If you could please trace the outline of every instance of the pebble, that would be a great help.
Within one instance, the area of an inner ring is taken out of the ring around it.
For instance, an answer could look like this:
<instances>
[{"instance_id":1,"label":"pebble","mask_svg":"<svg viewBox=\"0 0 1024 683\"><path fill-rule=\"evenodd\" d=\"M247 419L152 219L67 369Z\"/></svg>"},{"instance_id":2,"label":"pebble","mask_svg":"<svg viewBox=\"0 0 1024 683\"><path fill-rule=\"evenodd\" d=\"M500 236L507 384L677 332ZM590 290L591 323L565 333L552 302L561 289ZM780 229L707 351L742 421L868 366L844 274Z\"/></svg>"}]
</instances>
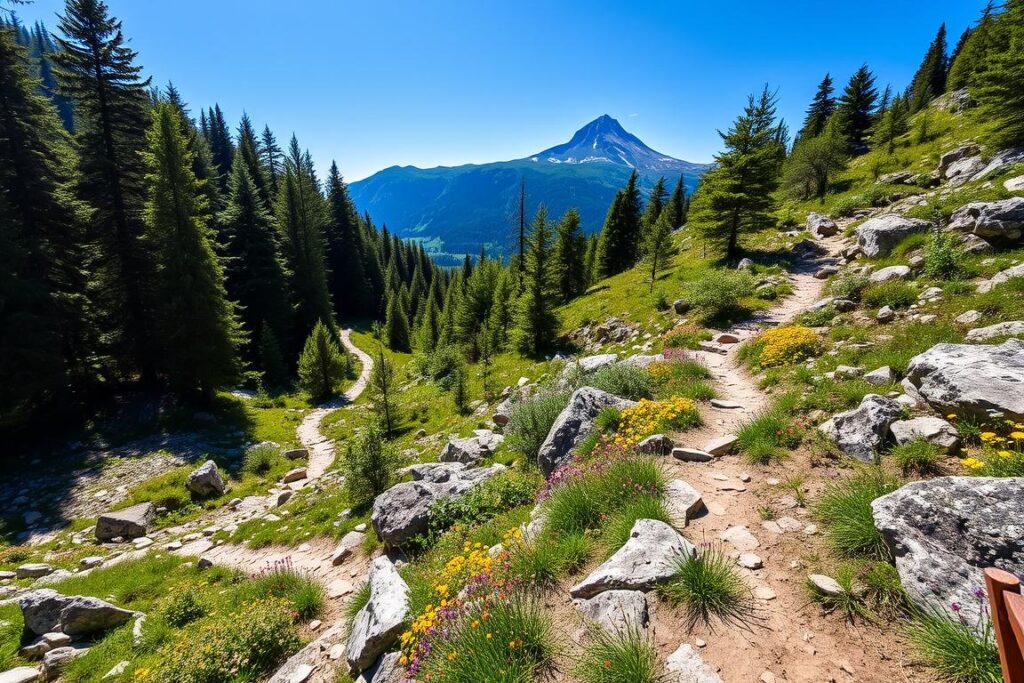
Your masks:
<instances>
[{"instance_id":1,"label":"pebble","mask_svg":"<svg viewBox=\"0 0 1024 683\"><path fill-rule=\"evenodd\" d=\"M753 592L755 597L760 600L769 601L776 599L777 595L773 589L765 585L760 585L755 587Z\"/></svg>"},{"instance_id":2,"label":"pebble","mask_svg":"<svg viewBox=\"0 0 1024 683\"><path fill-rule=\"evenodd\" d=\"M355 531L363 533L367 531L367 527L368 528L366 523L361 523L354 527Z\"/></svg>"},{"instance_id":3,"label":"pebble","mask_svg":"<svg viewBox=\"0 0 1024 683\"><path fill-rule=\"evenodd\" d=\"M311 622L310 621L309 628L311 631L315 631L319 629L322 625L322 621L318 619Z\"/></svg>"},{"instance_id":4,"label":"pebble","mask_svg":"<svg viewBox=\"0 0 1024 683\"><path fill-rule=\"evenodd\" d=\"M747 473L742 473L738 476L741 481L746 483L751 481L751 477L752 476Z\"/></svg>"},{"instance_id":5,"label":"pebble","mask_svg":"<svg viewBox=\"0 0 1024 683\"><path fill-rule=\"evenodd\" d=\"M820 574L812 574L808 576L809 583L820 593L827 596L838 596L843 594L844 590L840 584L834 579L828 576Z\"/></svg>"},{"instance_id":6,"label":"pebble","mask_svg":"<svg viewBox=\"0 0 1024 683\"><path fill-rule=\"evenodd\" d=\"M750 551L758 548L760 544L757 540L745 526L734 526L721 533L721 539L728 542L741 552Z\"/></svg>"},{"instance_id":7,"label":"pebble","mask_svg":"<svg viewBox=\"0 0 1024 683\"><path fill-rule=\"evenodd\" d=\"M763 568L763 561L758 555L751 553L741 553L736 563L741 567L752 570Z\"/></svg>"},{"instance_id":8,"label":"pebble","mask_svg":"<svg viewBox=\"0 0 1024 683\"><path fill-rule=\"evenodd\" d=\"M694 641L694 645L699 648L703 648L707 645L706 641L700 638L696 638Z\"/></svg>"}]
</instances>

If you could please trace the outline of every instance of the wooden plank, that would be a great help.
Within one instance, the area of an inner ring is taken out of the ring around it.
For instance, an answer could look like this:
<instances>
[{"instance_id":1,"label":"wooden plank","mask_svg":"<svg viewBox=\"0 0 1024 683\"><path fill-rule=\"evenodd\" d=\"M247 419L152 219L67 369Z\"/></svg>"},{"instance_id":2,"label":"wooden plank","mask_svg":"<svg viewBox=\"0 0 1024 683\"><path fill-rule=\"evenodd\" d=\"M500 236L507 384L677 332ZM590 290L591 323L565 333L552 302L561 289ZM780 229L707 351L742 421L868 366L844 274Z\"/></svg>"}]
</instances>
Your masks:
<instances>
[{"instance_id":1,"label":"wooden plank","mask_svg":"<svg viewBox=\"0 0 1024 683\"><path fill-rule=\"evenodd\" d=\"M1006 604L1008 620L1017 643L1018 652L1024 652L1024 596L1008 592L1004 592L1003 596Z\"/></svg>"},{"instance_id":2,"label":"wooden plank","mask_svg":"<svg viewBox=\"0 0 1024 683\"><path fill-rule=\"evenodd\" d=\"M1010 619L1007 607L1007 597L1012 603L1014 597L1020 598L1021 588L1020 580L1011 573L995 568L987 568L984 573L996 639L998 647L1004 683L1024 683L1024 657L1018 636ZM1019 635L1024 637L1024 631ZM1019 629L1022 624L1017 624Z\"/></svg>"}]
</instances>

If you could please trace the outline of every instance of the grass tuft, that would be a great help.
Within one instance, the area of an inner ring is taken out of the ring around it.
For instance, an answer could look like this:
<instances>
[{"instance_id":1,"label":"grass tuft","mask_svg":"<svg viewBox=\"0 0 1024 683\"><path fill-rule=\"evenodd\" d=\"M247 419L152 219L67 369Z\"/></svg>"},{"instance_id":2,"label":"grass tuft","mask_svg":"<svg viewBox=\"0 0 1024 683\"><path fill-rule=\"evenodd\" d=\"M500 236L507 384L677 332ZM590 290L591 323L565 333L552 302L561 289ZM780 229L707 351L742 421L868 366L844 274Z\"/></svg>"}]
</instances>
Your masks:
<instances>
[{"instance_id":1,"label":"grass tuft","mask_svg":"<svg viewBox=\"0 0 1024 683\"><path fill-rule=\"evenodd\" d=\"M900 485L899 480L879 470L866 468L851 477L830 483L814 506L814 515L826 525L826 538L836 551L847 556L862 556L882 560L889 559L890 551L879 531L875 528L871 505L872 501L897 489Z\"/></svg>"},{"instance_id":2,"label":"grass tuft","mask_svg":"<svg viewBox=\"0 0 1024 683\"><path fill-rule=\"evenodd\" d=\"M659 587L659 593L668 601L684 608L690 628L699 623L709 624L714 617L726 623L744 623L753 614L753 604L751 592L736 569L734 561L718 548L708 547L691 557L680 558L675 573L669 581Z\"/></svg>"},{"instance_id":3,"label":"grass tuft","mask_svg":"<svg viewBox=\"0 0 1024 683\"><path fill-rule=\"evenodd\" d=\"M656 668L657 654L649 639L635 626L621 633L610 633L601 629L595 630L592 641L585 650L576 671L576 676L581 683L655 683L658 679Z\"/></svg>"}]
</instances>

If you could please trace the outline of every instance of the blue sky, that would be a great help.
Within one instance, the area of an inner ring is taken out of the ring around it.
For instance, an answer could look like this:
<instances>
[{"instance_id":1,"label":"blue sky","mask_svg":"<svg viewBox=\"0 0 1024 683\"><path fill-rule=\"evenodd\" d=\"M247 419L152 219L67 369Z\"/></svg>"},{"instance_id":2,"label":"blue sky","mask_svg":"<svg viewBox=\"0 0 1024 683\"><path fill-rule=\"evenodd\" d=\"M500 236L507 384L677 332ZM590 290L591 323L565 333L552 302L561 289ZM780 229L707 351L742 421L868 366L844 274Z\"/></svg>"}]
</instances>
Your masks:
<instances>
[{"instance_id":1,"label":"blue sky","mask_svg":"<svg viewBox=\"0 0 1024 683\"><path fill-rule=\"evenodd\" d=\"M942 20L948 23L951 45L978 14L985 0L802 0L768 3L762 0L641 2L445 1L356 2L332 0L107 0L155 83L173 81L194 109L218 102L234 126L244 109L260 128L267 122L284 143L294 131L323 169L335 158L349 181L392 165L436 166L520 158L565 141L586 122L607 112L656 150L690 161L709 161L721 143L714 130L728 126L750 94L767 82L780 91L780 113L796 126L822 75L829 70L841 84L861 63L868 62L883 83L905 86ZM37 0L18 12L24 21L44 20L53 31L63 1Z\"/></svg>"}]
</instances>

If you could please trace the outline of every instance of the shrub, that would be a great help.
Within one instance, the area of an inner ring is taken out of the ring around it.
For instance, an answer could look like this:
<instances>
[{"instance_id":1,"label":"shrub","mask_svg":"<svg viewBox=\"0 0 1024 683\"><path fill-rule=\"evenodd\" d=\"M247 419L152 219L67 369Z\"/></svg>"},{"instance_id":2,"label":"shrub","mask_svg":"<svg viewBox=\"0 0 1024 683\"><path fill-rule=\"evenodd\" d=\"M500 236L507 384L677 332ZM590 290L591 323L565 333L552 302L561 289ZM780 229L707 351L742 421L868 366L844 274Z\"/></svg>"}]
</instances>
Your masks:
<instances>
[{"instance_id":1,"label":"shrub","mask_svg":"<svg viewBox=\"0 0 1024 683\"><path fill-rule=\"evenodd\" d=\"M729 623L745 621L753 609L752 597L749 589L735 568L735 563L720 548L704 547L697 554L681 558L671 579L659 587L659 593L667 600L684 608L691 628L699 622L709 624L713 617Z\"/></svg>"},{"instance_id":2,"label":"shrub","mask_svg":"<svg viewBox=\"0 0 1024 683\"><path fill-rule=\"evenodd\" d=\"M863 275L850 274L841 277L837 277L829 282L829 291L832 296L841 299L846 299L854 301L859 301L862 293L870 284L869 276Z\"/></svg>"},{"instance_id":3,"label":"shrub","mask_svg":"<svg viewBox=\"0 0 1024 683\"><path fill-rule=\"evenodd\" d=\"M322 585L313 577L293 568L289 558L269 566L256 576L244 592L258 599L280 599L285 601L300 619L307 620L322 614L326 603L325 591Z\"/></svg>"},{"instance_id":4,"label":"shrub","mask_svg":"<svg viewBox=\"0 0 1024 683\"><path fill-rule=\"evenodd\" d=\"M300 386L316 401L325 400L333 394L335 386L345 377L345 357L333 337L331 330L319 320L306 341L298 363L298 373Z\"/></svg>"},{"instance_id":5,"label":"shrub","mask_svg":"<svg viewBox=\"0 0 1024 683\"><path fill-rule=\"evenodd\" d=\"M799 316L799 323L804 326L811 327L825 327L836 317L837 311L830 305L814 310L806 311Z\"/></svg>"},{"instance_id":6,"label":"shrub","mask_svg":"<svg viewBox=\"0 0 1024 683\"><path fill-rule=\"evenodd\" d=\"M701 425L702 420L693 400L677 396L672 398L656 401L642 399L635 405L621 410L618 428L613 442L617 445L624 448L631 448L648 436L669 429L682 430Z\"/></svg>"},{"instance_id":7,"label":"shrub","mask_svg":"<svg viewBox=\"0 0 1024 683\"><path fill-rule=\"evenodd\" d=\"M909 625L907 631L911 645L921 658L938 673L941 679L953 683L999 683L1003 680L998 653L987 616L979 634L967 624L960 620L954 621L941 612L930 612L918 615Z\"/></svg>"},{"instance_id":8,"label":"shrub","mask_svg":"<svg viewBox=\"0 0 1024 683\"><path fill-rule=\"evenodd\" d=\"M382 428L375 424L371 424L349 444L342 465L346 479L345 483L348 491L351 504L359 506L371 503L375 497L385 491L397 482L397 469L401 462L400 455L392 443L386 440Z\"/></svg>"},{"instance_id":9,"label":"shrub","mask_svg":"<svg viewBox=\"0 0 1024 683\"><path fill-rule=\"evenodd\" d=\"M962 253L958 246L958 234L951 231L938 228L931 232L924 254L924 274L929 277L945 280L955 279L963 273L961 267Z\"/></svg>"},{"instance_id":10,"label":"shrub","mask_svg":"<svg viewBox=\"0 0 1024 683\"><path fill-rule=\"evenodd\" d=\"M670 331L665 337L664 344L666 348L682 348L694 350L699 349L701 341L708 341L713 337L709 330L692 326L680 326Z\"/></svg>"},{"instance_id":11,"label":"shrub","mask_svg":"<svg viewBox=\"0 0 1024 683\"><path fill-rule=\"evenodd\" d=\"M163 612L164 619L168 625L177 628L182 627L206 615L206 609L193 590L184 590L173 595Z\"/></svg>"},{"instance_id":12,"label":"shrub","mask_svg":"<svg viewBox=\"0 0 1024 683\"><path fill-rule=\"evenodd\" d=\"M843 480L838 480L829 484L814 507L814 515L826 525L826 537L833 548L842 554L849 556L862 555L881 560L889 559L890 552L882 536L875 527L871 506L872 501L899 488L900 483L897 479L875 468L865 468L853 476Z\"/></svg>"},{"instance_id":13,"label":"shrub","mask_svg":"<svg viewBox=\"0 0 1024 683\"><path fill-rule=\"evenodd\" d=\"M258 475L263 475L270 471L281 459L281 454L278 448L269 444L258 444L244 451L242 470L247 473Z\"/></svg>"},{"instance_id":14,"label":"shrub","mask_svg":"<svg viewBox=\"0 0 1024 683\"><path fill-rule=\"evenodd\" d=\"M652 381L650 373L646 369L623 363L615 363L599 369L585 381L588 385L615 395L633 400L638 400L642 398L650 398L652 394Z\"/></svg>"},{"instance_id":15,"label":"shrub","mask_svg":"<svg viewBox=\"0 0 1024 683\"><path fill-rule=\"evenodd\" d=\"M905 309L916 303L918 296L916 289L910 284L899 281L889 281L872 285L863 291L862 298L864 304L871 308L880 308L888 306L894 309Z\"/></svg>"},{"instance_id":16,"label":"shrub","mask_svg":"<svg viewBox=\"0 0 1024 683\"><path fill-rule=\"evenodd\" d=\"M458 523L470 526L481 524L506 511L533 502L539 483L537 476L514 471L506 471L486 481L461 498L444 498L432 504L430 512L430 531L434 534L438 534Z\"/></svg>"},{"instance_id":17,"label":"shrub","mask_svg":"<svg viewBox=\"0 0 1024 683\"><path fill-rule=\"evenodd\" d=\"M617 408L609 407L601 410L595 419L595 426L602 432L609 432L614 431L618 427L621 417L621 413Z\"/></svg>"},{"instance_id":18,"label":"shrub","mask_svg":"<svg viewBox=\"0 0 1024 683\"><path fill-rule=\"evenodd\" d=\"M867 206L863 197L859 196L845 197L839 200L834 204L832 212L832 217L836 218L853 216L851 215L859 209Z\"/></svg>"},{"instance_id":19,"label":"shrub","mask_svg":"<svg viewBox=\"0 0 1024 683\"><path fill-rule=\"evenodd\" d=\"M911 474L923 475L937 471L939 467L939 463L943 456L941 449L937 446L928 442L922 438L917 438L907 443L894 447L890 453L894 462L905 476Z\"/></svg>"},{"instance_id":20,"label":"shrub","mask_svg":"<svg viewBox=\"0 0 1024 683\"><path fill-rule=\"evenodd\" d=\"M656 668L657 660L656 652L648 638L634 625L623 632L610 633L602 629L594 629L592 642L586 648L576 670L576 677L583 683L656 683L658 676Z\"/></svg>"},{"instance_id":21,"label":"shrub","mask_svg":"<svg viewBox=\"0 0 1024 683\"><path fill-rule=\"evenodd\" d=\"M211 619L201 619L186 627L179 636L161 648L158 654L160 662L153 668L140 668L135 671L134 680L149 683L223 683L227 681L256 680L275 666L288 654L298 648L299 642L288 604L280 600L258 600L248 604L241 611Z\"/></svg>"},{"instance_id":22,"label":"shrub","mask_svg":"<svg viewBox=\"0 0 1024 683\"><path fill-rule=\"evenodd\" d=\"M790 325L769 330L760 335L755 343L760 349L757 361L761 367L773 367L794 364L803 360L815 354L819 347L818 335L812 330L798 325Z\"/></svg>"},{"instance_id":23,"label":"shrub","mask_svg":"<svg viewBox=\"0 0 1024 683\"><path fill-rule=\"evenodd\" d=\"M456 379L456 375L464 364L463 355L455 345L444 345L436 348L425 360L424 368L428 377L437 384L442 390L447 391L451 389Z\"/></svg>"},{"instance_id":24,"label":"shrub","mask_svg":"<svg viewBox=\"0 0 1024 683\"><path fill-rule=\"evenodd\" d=\"M535 459L540 447L558 416L568 403L568 395L561 393L544 392L516 404L510 412L509 421L505 428L505 432L508 446L513 450L521 453L531 461Z\"/></svg>"},{"instance_id":25,"label":"shrub","mask_svg":"<svg viewBox=\"0 0 1024 683\"><path fill-rule=\"evenodd\" d=\"M746 311L739 300L752 294L754 290L754 280L751 274L744 271L713 270L697 280L689 289L688 299L692 306L707 320L722 321Z\"/></svg>"}]
</instances>

